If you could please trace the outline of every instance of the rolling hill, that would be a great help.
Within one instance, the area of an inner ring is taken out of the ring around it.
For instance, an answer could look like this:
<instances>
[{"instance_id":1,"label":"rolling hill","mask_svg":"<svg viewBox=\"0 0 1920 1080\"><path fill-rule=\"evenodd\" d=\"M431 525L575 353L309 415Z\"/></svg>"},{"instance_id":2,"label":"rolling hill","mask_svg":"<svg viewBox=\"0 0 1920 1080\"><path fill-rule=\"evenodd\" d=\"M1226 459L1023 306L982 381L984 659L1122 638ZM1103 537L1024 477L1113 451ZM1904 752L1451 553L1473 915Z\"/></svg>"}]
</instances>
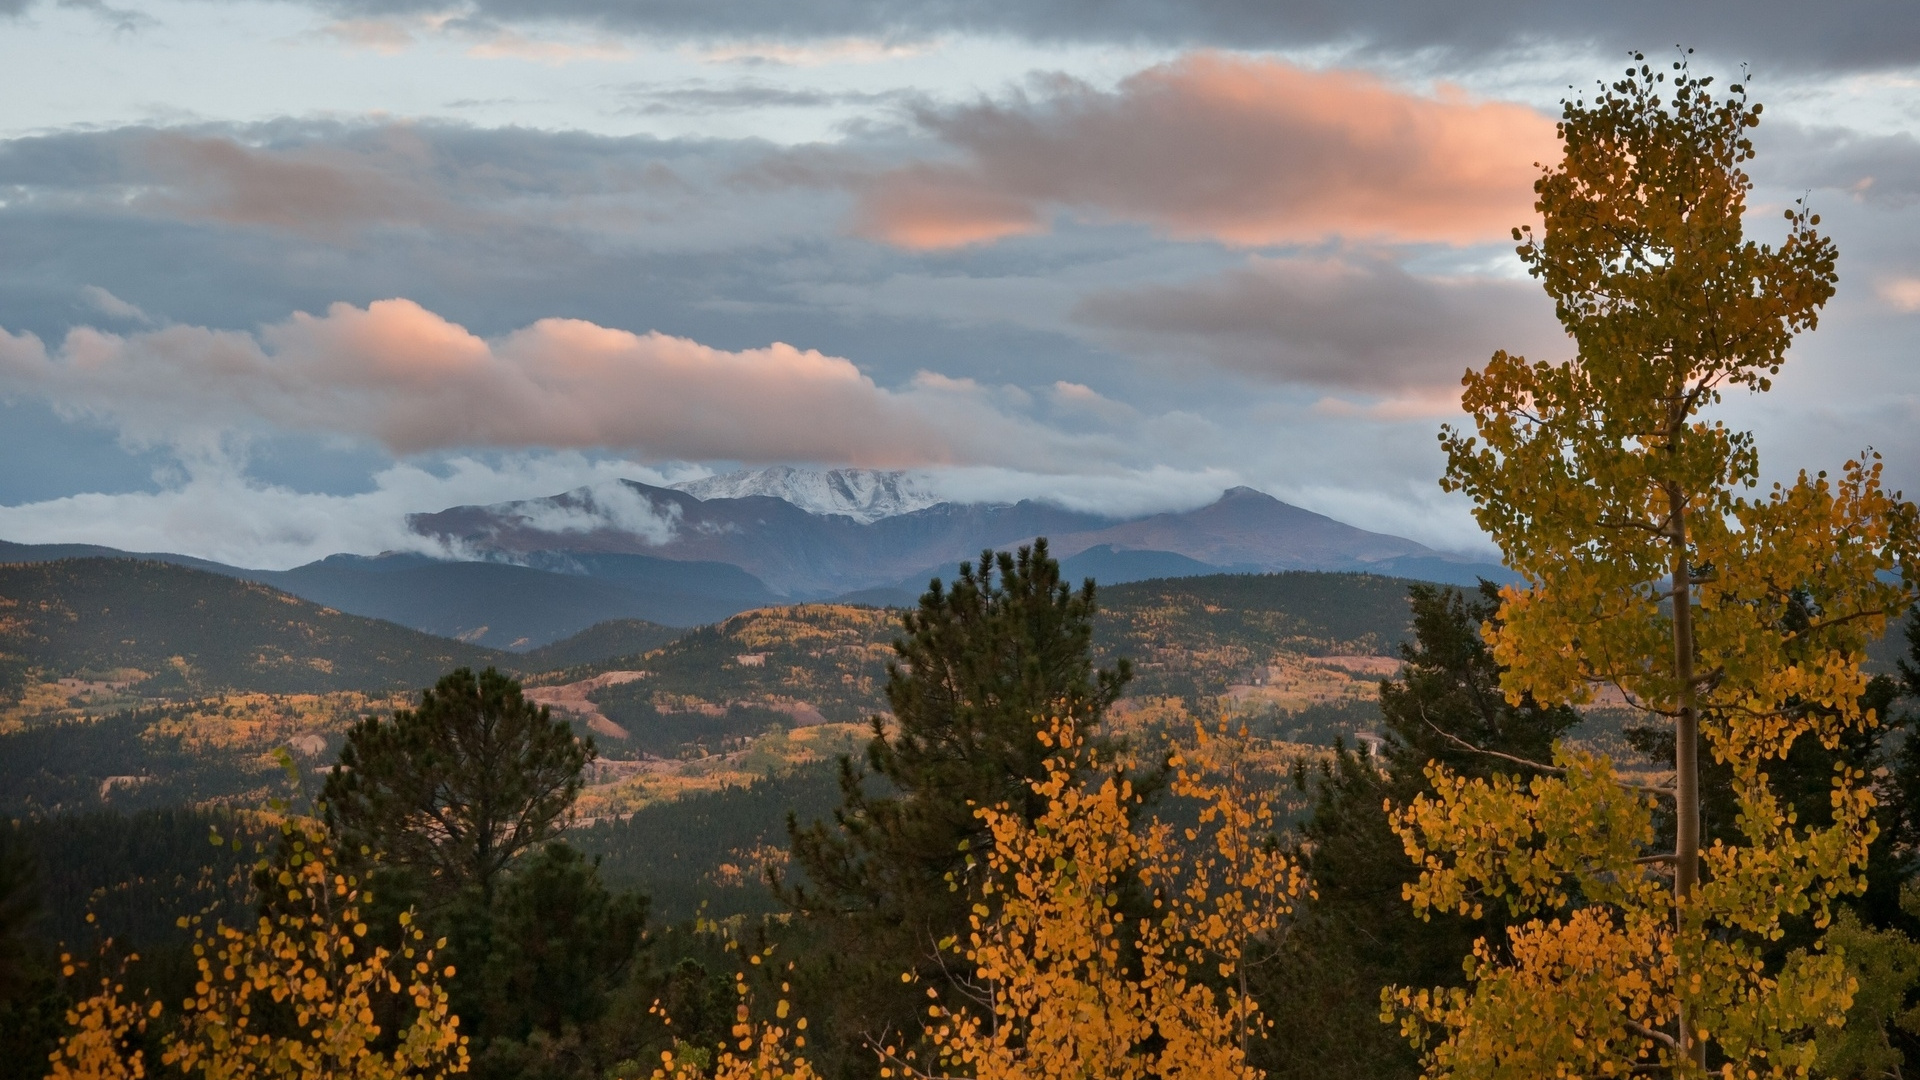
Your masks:
<instances>
[{"instance_id":1,"label":"rolling hill","mask_svg":"<svg viewBox=\"0 0 1920 1080\"><path fill-rule=\"evenodd\" d=\"M127 685L142 696L196 696L233 688L283 693L399 690L431 685L445 671L461 666L512 665L510 655L327 608L256 583L167 563L114 558L85 558L0 566L0 661L15 695L32 679L47 681L63 678Z\"/></svg>"}]
</instances>

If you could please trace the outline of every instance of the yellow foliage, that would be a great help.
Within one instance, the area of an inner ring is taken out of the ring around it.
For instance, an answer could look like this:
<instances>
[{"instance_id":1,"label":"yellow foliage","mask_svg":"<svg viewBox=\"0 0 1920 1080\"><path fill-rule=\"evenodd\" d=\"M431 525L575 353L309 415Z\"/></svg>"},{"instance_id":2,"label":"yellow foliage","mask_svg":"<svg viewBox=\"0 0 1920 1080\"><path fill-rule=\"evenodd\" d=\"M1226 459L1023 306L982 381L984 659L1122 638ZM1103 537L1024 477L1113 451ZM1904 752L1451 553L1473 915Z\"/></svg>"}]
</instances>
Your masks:
<instances>
[{"instance_id":1,"label":"yellow foliage","mask_svg":"<svg viewBox=\"0 0 1920 1080\"><path fill-rule=\"evenodd\" d=\"M1877 718L1861 710L1864 648L1912 598L1911 584L1886 577L1914 566L1916 509L1883 491L1876 455L1748 497L1760 469L1752 437L1699 417L1730 386L1766 391L1795 332L1810 327L1833 288L1834 249L1804 208L1789 211L1789 236L1777 250L1742 237L1748 137L1760 114L1738 85L1722 100L1677 63L1671 73L1642 66L1595 101L1568 104L1561 130L1567 154L1535 185L1547 231L1518 249L1553 299L1579 355L1565 364L1531 363L1503 352L1463 381L1475 435L1443 430L1449 489L1462 491L1527 588L1506 588L1498 623L1484 627L1510 699L1584 703L1601 690L1674 727L1678 749L1671 782L1652 786L1618 774L1609 758L1558 750L1552 768L1535 780L1469 780L1432 767L1434 793L1394 812L1396 828L1422 873L1406 894L1418 910L1475 914L1497 902L1521 920L1502 942L1478 942L1462 989L1388 989L1382 1011L1427 1052L1431 1077L1623 1076L1635 1070L1745 1077L1807 1075L1817 1033L1842 1023L1854 988L1838 955L1798 952L1773 965L1761 953L1793 917L1825 926L1833 900L1865 886L1859 875L1875 832L1865 778L1838 765L1824 823L1812 824L1772 792L1765 768L1806 737L1828 746ZM1736 838L1699 844L1698 746L1731 768ZM1669 800L1679 836L1672 853L1651 854L1656 800Z\"/></svg>"},{"instance_id":2,"label":"yellow foliage","mask_svg":"<svg viewBox=\"0 0 1920 1080\"><path fill-rule=\"evenodd\" d=\"M403 914L404 942L398 953L370 942L359 912L362 893L355 879L333 871L325 829L313 819L295 818L284 824L287 856L273 887L271 911L249 927L202 927L193 946L198 976L192 995L183 1001L178 1028L163 1038L163 1062L210 1079L249 1078L288 1080L396 1080L400 1077L442 1077L466 1071L468 1052L440 981L454 972L437 964L434 948ZM125 1001L123 985L104 980L98 993L76 1005L67 1018L74 1028L52 1057L55 1080L137 1080L147 1074L143 1051L129 1045L129 1036L163 1013L160 1001L141 1008ZM395 1000L407 1013L406 1027L388 1034L377 1020L378 1011Z\"/></svg>"},{"instance_id":3,"label":"yellow foliage","mask_svg":"<svg viewBox=\"0 0 1920 1080\"><path fill-rule=\"evenodd\" d=\"M786 1025L792 1007L784 995L790 991L790 983L781 982L782 997L776 1001L774 1021L757 1020L753 1018L752 997L745 973L735 973L736 1018L731 1030L732 1041L718 1048L717 1056L703 1049L676 1044L675 1049L662 1052L662 1065L653 1072L653 1080L820 1080L820 1075L802 1054L806 1044L807 1019L799 1018ZM748 958L754 966L760 966L770 950ZM657 1001L651 1011L660 1015L660 1007Z\"/></svg>"},{"instance_id":4,"label":"yellow foliage","mask_svg":"<svg viewBox=\"0 0 1920 1080\"><path fill-rule=\"evenodd\" d=\"M1033 785L1048 807L1033 823L1005 807L978 809L993 837L966 941L951 946L974 967L975 1001L946 1001L929 989L928 1061L913 1049L891 1048L882 1074L929 1077L953 1072L986 1080L1256 1077L1246 1058L1247 1042L1262 1024L1239 970L1246 944L1275 932L1307 889L1303 872L1268 841L1274 824L1268 802L1247 789L1244 738L1196 729L1197 741L1176 763L1175 793L1201 803L1201 825L1181 839L1163 822L1134 827L1139 798L1130 783L1083 745L1069 720L1052 720L1038 734L1052 750L1046 777ZM1150 915L1128 915L1122 894L1139 885L1152 898Z\"/></svg>"}]
</instances>

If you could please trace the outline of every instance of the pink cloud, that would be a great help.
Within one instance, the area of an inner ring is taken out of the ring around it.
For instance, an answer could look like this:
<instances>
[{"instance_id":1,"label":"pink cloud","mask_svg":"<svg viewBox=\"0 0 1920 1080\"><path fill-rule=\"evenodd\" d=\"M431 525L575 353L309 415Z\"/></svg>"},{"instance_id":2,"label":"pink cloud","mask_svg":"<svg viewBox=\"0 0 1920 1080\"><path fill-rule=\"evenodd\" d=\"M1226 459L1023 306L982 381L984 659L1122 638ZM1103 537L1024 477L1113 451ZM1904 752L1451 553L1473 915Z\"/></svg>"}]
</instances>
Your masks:
<instances>
[{"instance_id":1,"label":"pink cloud","mask_svg":"<svg viewBox=\"0 0 1920 1080\"><path fill-rule=\"evenodd\" d=\"M571 319L545 319L499 338L485 339L408 300L394 298L361 307L336 303L323 315L299 314L254 333L176 326L124 336L85 327L72 331L55 351L31 335L0 334L0 394L32 392L66 411L108 418L136 442L205 444L209 431L295 430L369 438L397 453L472 447L626 450L665 458L758 461L832 461L874 467L1100 460L1118 450L1110 439L1062 435L1006 409L993 389L927 374L896 390L880 386L848 360L781 343L733 352L658 333L638 334Z\"/></svg>"},{"instance_id":2,"label":"pink cloud","mask_svg":"<svg viewBox=\"0 0 1920 1080\"><path fill-rule=\"evenodd\" d=\"M455 214L451 204L422 177L430 152L423 142L401 126L383 130L371 152L316 146L280 149L255 147L227 138L166 132L151 136L142 147L142 156L159 185L139 200L141 207L172 215L244 225L263 225L330 238L342 231L368 225L415 225L446 222Z\"/></svg>"},{"instance_id":3,"label":"pink cloud","mask_svg":"<svg viewBox=\"0 0 1920 1080\"><path fill-rule=\"evenodd\" d=\"M920 162L882 175L865 187L855 209L854 226L863 235L908 248L949 247L1038 230L1049 209L1058 208L1095 220L1144 223L1174 236L1253 246L1330 238L1465 244L1497 239L1531 217L1533 163L1557 154L1552 121L1533 109L1513 104L1412 94L1355 71L1314 72L1283 63L1202 53L1136 73L1110 93L1062 80L1040 97L923 114L922 121L963 156L959 162Z\"/></svg>"}]
</instances>

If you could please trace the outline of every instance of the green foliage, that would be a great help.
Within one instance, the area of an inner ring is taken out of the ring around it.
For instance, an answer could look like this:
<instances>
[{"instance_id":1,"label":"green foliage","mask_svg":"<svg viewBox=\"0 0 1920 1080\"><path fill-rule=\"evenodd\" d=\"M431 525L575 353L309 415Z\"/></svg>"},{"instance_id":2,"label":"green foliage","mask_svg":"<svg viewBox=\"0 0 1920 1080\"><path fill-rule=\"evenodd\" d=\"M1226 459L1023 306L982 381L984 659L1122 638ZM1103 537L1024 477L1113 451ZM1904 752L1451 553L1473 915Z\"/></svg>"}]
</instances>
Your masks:
<instances>
[{"instance_id":1,"label":"green foliage","mask_svg":"<svg viewBox=\"0 0 1920 1080\"><path fill-rule=\"evenodd\" d=\"M134 668L150 677L136 691L149 694L203 694L226 687L283 693L416 687L454 666L493 663L503 655L376 620L341 614L261 585L170 564L121 559L78 559L0 567L0 665L17 671L24 664L47 677Z\"/></svg>"},{"instance_id":2,"label":"green foliage","mask_svg":"<svg viewBox=\"0 0 1920 1080\"><path fill-rule=\"evenodd\" d=\"M130 812L99 811L12 822L11 829L17 843L35 858L44 915L36 930L48 940L88 948L99 934L142 949L186 941L176 922L182 917L209 911L219 918L241 911L254 858L254 841L265 838L269 829L223 810L201 810L178 806ZM208 842L213 832L230 841L216 847Z\"/></svg>"},{"instance_id":3,"label":"green foliage","mask_svg":"<svg viewBox=\"0 0 1920 1080\"><path fill-rule=\"evenodd\" d=\"M0 821L0 1002L11 1002L22 996L30 981L30 934L43 912L38 861L15 825Z\"/></svg>"},{"instance_id":4,"label":"green foliage","mask_svg":"<svg viewBox=\"0 0 1920 1080\"><path fill-rule=\"evenodd\" d=\"M431 925L448 940L447 957L457 972L449 987L453 1011L462 1018L462 1030L473 1040L474 1072L481 1077L514 1077L533 1073L596 1075L595 1028L632 977L645 974L647 900L638 893L609 891L599 876L597 864L564 843L553 841L519 862L503 878L491 901L476 888L469 888L450 904L429 916Z\"/></svg>"},{"instance_id":5,"label":"green foliage","mask_svg":"<svg viewBox=\"0 0 1920 1080\"><path fill-rule=\"evenodd\" d=\"M525 702L518 683L490 667L478 675L463 667L441 678L413 710L397 710L389 721L370 715L353 727L322 793L327 820L351 848L363 846L424 878L437 893L452 894L471 885L490 897L500 872L525 850L548 839L565 824L581 785L581 771L594 755L592 740L578 740L565 722L553 720L549 709Z\"/></svg>"},{"instance_id":6,"label":"green foliage","mask_svg":"<svg viewBox=\"0 0 1920 1080\"><path fill-rule=\"evenodd\" d=\"M788 842L783 823L789 812L804 822L828 818L840 802L836 767L823 763L805 766L785 774L760 778L745 786L694 794L644 807L624 819L600 821L571 834L572 842L600 859L601 877L615 886L636 888L648 894L660 919L675 922L696 917L721 918L742 914L763 915L782 909L761 876L745 865L748 853ZM737 878L720 872L727 864L742 870Z\"/></svg>"},{"instance_id":7,"label":"green foliage","mask_svg":"<svg viewBox=\"0 0 1920 1080\"><path fill-rule=\"evenodd\" d=\"M1678 1075L1798 1075L1813 1061L1814 1039L1848 1007L1846 972L1833 954L1769 951L1797 919L1824 926L1837 899L1855 891L1873 833L1866 779L1841 763L1819 798L1831 811L1815 821L1770 784L1769 771L1803 739L1829 746L1872 720L1863 710L1865 645L1910 603L1920 511L1882 489L1879 458L1866 453L1834 475L1804 473L1761 494L1754 437L1704 415L1729 389L1768 390L1796 333L1813 328L1835 285L1835 249L1803 204L1787 210L1786 238L1775 247L1747 239L1743 227L1759 109L1739 83L1721 95L1682 58L1663 71L1643 59L1590 100L1565 101L1558 132L1564 151L1534 185L1545 231L1514 230L1520 257L1548 294L1578 354L1563 363L1533 362L1501 352L1462 380L1473 433L1445 427L1446 487L1471 497L1476 518L1528 586L1508 588L1491 644L1508 697L1583 704L1605 689L1674 728L1671 783L1621 776L1607 758L1559 747L1552 776L1487 780L1431 767L1435 794L1406 804L1394 822L1422 876L1406 895L1423 914L1504 907L1524 923L1474 944L1469 988L1395 989L1387 1000L1434 1076L1592 1075L1663 1069ZM1702 747L1729 768L1736 842L1701 844ZM1674 845L1654 855L1656 805L1671 798Z\"/></svg>"},{"instance_id":8,"label":"green foliage","mask_svg":"<svg viewBox=\"0 0 1920 1080\"><path fill-rule=\"evenodd\" d=\"M1920 943L1897 930L1878 930L1866 925L1850 910L1841 910L1825 936L1827 946L1842 952L1856 987L1844 1028L1821 1036L1816 1072L1824 1077L1900 1078L1905 1058L1899 1043L1920 1035L1920 1005L1910 1003L1915 989L1920 983ZM1901 899L1911 915L1920 916L1920 897L1909 884Z\"/></svg>"},{"instance_id":9,"label":"green foliage","mask_svg":"<svg viewBox=\"0 0 1920 1080\"><path fill-rule=\"evenodd\" d=\"M183 705L127 710L100 719L61 721L0 735L0 814L25 815L75 814L106 808L128 811L199 804L251 795L257 803L280 776L277 768L259 761L257 755L240 756L189 749L180 735L154 729L189 709Z\"/></svg>"},{"instance_id":10,"label":"green foliage","mask_svg":"<svg viewBox=\"0 0 1920 1080\"><path fill-rule=\"evenodd\" d=\"M1418 877L1384 808L1432 791L1425 770L1432 760L1470 776L1533 772L1511 758L1540 760L1579 719L1570 708L1542 708L1530 700L1510 704L1500 689L1500 669L1481 635L1481 624L1496 620L1499 592L1487 583L1474 593L1417 583L1407 591L1415 640L1400 647L1405 666L1399 677L1380 684L1383 742L1380 755L1342 750L1315 771L1299 769L1296 780L1313 788L1314 807L1299 836L1316 889L1287 943L1269 963L1249 965L1263 983L1263 1009L1277 1024L1255 1060L1276 1078L1412 1076L1418 1059L1395 1033L1378 1023L1380 986L1391 984L1457 984L1461 957L1475 938L1503 924L1498 913L1478 919L1441 916L1423 921L1408 908L1401 891Z\"/></svg>"},{"instance_id":11,"label":"green foliage","mask_svg":"<svg viewBox=\"0 0 1920 1080\"><path fill-rule=\"evenodd\" d=\"M1091 658L1095 597L1091 581L1076 592L1063 583L1043 540L1016 553L983 553L978 567L964 562L950 590L935 579L915 610L905 612L886 686L893 724L876 717L866 763L888 786L885 794L873 794L860 770L843 761L842 802L831 825L789 819L794 861L808 883L787 893L795 908L822 925L832 944L809 974L822 983L844 987L833 1016L815 1015L851 1046L870 1033L902 1029L915 1013L914 993L901 991L902 971L937 980L946 974L936 943L966 930L969 900L954 884L966 864L967 850L991 842L974 808L1006 804L1033 818L1046 808L1031 786L1046 775L1047 747L1036 737L1035 716L1060 717L1084 737L1119 696L1130 674L1125 662L1097 671Z\"/></svg>"}]
</instances>

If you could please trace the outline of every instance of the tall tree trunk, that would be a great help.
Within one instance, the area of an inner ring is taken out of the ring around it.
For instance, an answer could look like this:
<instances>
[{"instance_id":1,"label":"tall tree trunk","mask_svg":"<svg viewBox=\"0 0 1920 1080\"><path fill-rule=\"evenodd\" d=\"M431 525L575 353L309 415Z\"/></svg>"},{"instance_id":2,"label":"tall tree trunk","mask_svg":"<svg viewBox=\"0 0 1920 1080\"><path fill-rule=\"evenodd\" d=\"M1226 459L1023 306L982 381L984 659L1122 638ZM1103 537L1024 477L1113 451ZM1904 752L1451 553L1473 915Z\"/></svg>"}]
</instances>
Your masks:
<instances>
[{"instance_id":1,"label":"tall tree trunk","mask_svg":"<svg viewBox=\"0 0 1920 1080\"><path fill-rule=\"evenodd\" d=\"M1684 932L1684 907L1690 902L1699 878L1700 812L1697 718L1694 679L1694 648L1691 605L1691 569L1687 543L1686 503L1677 484L1668 484L1672 551L1672 617L1675 677L1678 693L1675 726L1675 821L1674 884L1676 904L1676 934ZM1678 1011L1677 1056L1703 1068L1705 1044L1695 1040L1692 1019L1683 1001Z\"/></svg>"}]
</instances>

